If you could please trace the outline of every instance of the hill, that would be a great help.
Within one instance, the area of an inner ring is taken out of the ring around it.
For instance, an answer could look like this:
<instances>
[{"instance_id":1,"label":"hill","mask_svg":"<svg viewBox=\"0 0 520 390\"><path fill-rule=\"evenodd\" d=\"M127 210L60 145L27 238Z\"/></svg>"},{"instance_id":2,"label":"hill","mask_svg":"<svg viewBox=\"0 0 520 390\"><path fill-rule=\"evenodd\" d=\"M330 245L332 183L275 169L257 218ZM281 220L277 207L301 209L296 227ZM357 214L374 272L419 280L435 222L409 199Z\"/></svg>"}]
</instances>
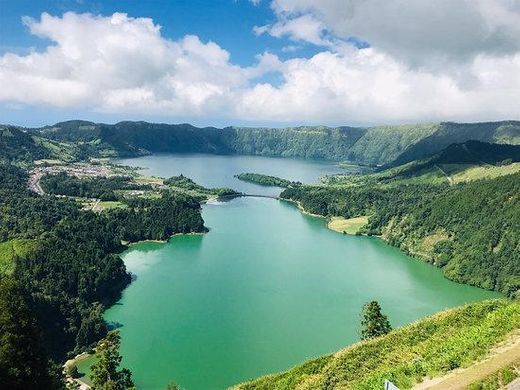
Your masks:
<instances>
[{"instance_id":1,"label":"hill","mask_svg":"<svg viewBox=\"0 0 520 390\"><path fill-rule=\"evenodd\" d=\"M392 175L384 171L378 174L358 177L356 182L344 184L331 181L325 184L289 187L281 193L281 197L297 202L307 211L331 218L336 217L350 218L368 216L368 222L360 232L371 235L377 235L408 253L440 267L449 279L499 291L512 296L519 295L520 285L520 172L492 179L472 181L449 186L446 182L440 184L426 179L414 183L410 180L396 179L392 181L383 175Z\"/></svg>"},{"instance_id":2,"label":"hill","mask_svg":"<svg viewBox=\"0 0 520 390\"><path fill-rule=\"evenodd\" d=\"M17 127L0 125L0 161L15 162L30 162L35 159L45 158L49 156L49 151L37 143L31 135Z\"/></svg>"},{"instance_id":3,"label":"hill","mask_svg":"<svg viewBox=\"0 0 520 390\"><path fill-rule=\"evenodd\" d=\"M435 155L424 159L412 161L401 165L381 168L375 173L364 175L337 175L326 178L329 184L346 186L351 185L379 185L426 184L453 184L482 179L488 179L520 172L520 145L494 144L472 140L457 144L452 144Z\"/></svg>"},{"instance_id":4,"label":"hill","mask_svg":"<svg viewBox=\"0 0 520 390\"><path fill-rule=\"evenodd\" d=\"M512 121L466 124L450 123L371 127L373 128L311 126L279 128L262 128L228 127L221 129L210 127L198 128L188 124L173 125L143 122L120 122L114 125L80 121L68 121L37 129L29 129L32 133L56 142L66 142L75 144L86 154L100 156L135 156L152 153L164 152L187 153L242 154L320 159L347 161L368 165L399 164L426 157L439 152L450 144L474 140L496 143L513 144L520 144L520 122Z\"/></svg>"},{"instance_id":5,"label":"hill","mask_svg":"<svg viewBox=\"0 0 520 390\"><path fill-rule=\"evenodd\" d=\"M520 327L520 301L493 300L469 305L445 311L393 331L387 335L358 343L332 354L323 356L281 373L267 376L238 385L235 389L245 390L276 389L331 389L335 388L356 389L382 389L385 378L390 380L401 389L409 389L415 384L429 377L442 375L459 367L467 367L481 359L500 342L506 339L508 333Z\"/></svg>"}]
</instances>

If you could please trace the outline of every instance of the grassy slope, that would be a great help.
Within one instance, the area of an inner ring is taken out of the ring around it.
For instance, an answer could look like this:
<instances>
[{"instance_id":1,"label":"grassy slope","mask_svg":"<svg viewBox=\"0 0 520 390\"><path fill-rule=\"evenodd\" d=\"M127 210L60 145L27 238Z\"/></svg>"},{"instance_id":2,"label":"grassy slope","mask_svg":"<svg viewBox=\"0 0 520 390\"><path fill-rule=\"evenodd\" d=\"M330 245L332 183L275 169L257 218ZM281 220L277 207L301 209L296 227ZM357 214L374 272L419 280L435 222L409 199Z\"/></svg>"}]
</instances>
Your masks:
<instances>
[{"instance_id":1,"label":"grassy slope","mask_svg":"<svg viewBox=\"0 0 520 390\"><path fill-rule=\"evenodd\" d=\"M354 234L358 233L361 228L368 223L368 216L361 216L347 219L340 217L333 217L328 223L328 228L337 232L341 233L350 234Z\"/></svg>"},{"instance_id":2,"label":"grassy slope","mask_svg":"<svg viewBox=\"0 0 520 390\"><path fill-rule=\"evenodd\" d=\"M456 368L468 366L484 356L513 330L520 328L520 301L492 300L472 304L445 311L393 331L388 335L355 344L335 353L312 360L285 372L264 377L238 385L237 389L247 390L254 389L330 389L334 388L357 389L381 389L384 379L389 379L403 390L409 388L427 376L439 376Z\"/></svg>"},{"instance_id":3,"label":"grassy slope","mask_svg":"<svg viewBox=\"0 0 520 390\"><path fill-rule=\"evenodd\" d=\"M14 271L16 259L18 258L22 258L28 254L36 250L37 246L37 240L21 239L14 239L12 240L0 243L0 275L10 275Z\"/></svg>"}]
</instances>

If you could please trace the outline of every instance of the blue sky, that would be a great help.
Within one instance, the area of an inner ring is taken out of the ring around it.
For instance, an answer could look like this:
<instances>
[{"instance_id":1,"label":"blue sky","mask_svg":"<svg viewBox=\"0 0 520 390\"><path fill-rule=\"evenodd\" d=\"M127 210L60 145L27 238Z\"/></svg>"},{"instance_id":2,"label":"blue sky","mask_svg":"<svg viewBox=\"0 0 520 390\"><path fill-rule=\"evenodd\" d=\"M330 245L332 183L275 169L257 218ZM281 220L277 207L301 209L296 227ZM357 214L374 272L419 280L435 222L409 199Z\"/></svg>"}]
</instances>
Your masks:
<instances>
[{"instance_id":1,"label":"blue sky","mask_svg":"<svg viewBox=\"0 0 520 390\"><path fill-rule=\"evenodd\" d=\"M0 122L34 126L74 118L110 122L128 119L170 122L189 122L199 125L288 125L311 124L343 125L424 122L443 120L475 121L479 120L518 119L520 82L520 5L504 0L489 2L482 0L453 2L448 0L425 0L419 3L392 0L382 3L376 0L260 0L98 1L76 0L0 0Z\"/></svg>"},{"instance_id":2,"label":"blue sky","mask_svg":"<svg viewBox=\"0 0 520 390\"><path fill-rule=\"evenodd\" d=\"M166 0L114 1L60 0L56 1L42 0L0 0L0 54L14 50L22 54L32 47L42 51L50 41L30 35L27 28L22 22L23 15L38 18L43 11L56 16L68 11L108 15L118 12L123 12L133 17L149 17L162 27L162 35L168 38L177 39L187 34L196 34L204 41L214 41L231 52L231 61L244 66L251 65L258 53L266 50L285 56L282 48L292 43L285 39L277 39L267 35L257 36L253 31L254 25L263 25L276 19L267 0L256 5L247 0ZM300 43L300 55L310 56L316 52L316 48Z\"/></svg>"}]
</instances>

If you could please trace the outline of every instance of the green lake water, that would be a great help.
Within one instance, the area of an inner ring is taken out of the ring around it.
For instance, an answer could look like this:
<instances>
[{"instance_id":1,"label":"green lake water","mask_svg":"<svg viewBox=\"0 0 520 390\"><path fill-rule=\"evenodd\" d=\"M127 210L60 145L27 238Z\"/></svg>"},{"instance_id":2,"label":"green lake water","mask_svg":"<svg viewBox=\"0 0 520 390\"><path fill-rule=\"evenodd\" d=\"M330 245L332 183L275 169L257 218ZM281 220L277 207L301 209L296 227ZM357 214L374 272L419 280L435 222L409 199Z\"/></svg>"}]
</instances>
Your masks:
<instances>
[{"instance_id":1,"label":"green lake water","mask_svg":"<svg viewBox=\"0 0 520 390\"><path fill-rule=\"evenodd\" d=\"M142 243L131 248L123 256L128 268L137 278L124 292L121 301L106 312L106 320L119 324L122 340L123 364L132 370L136 384L141 389L162 389L171 381L186 389L220 389L257 376L286 369L307 359L334 351L358 340L360 310L363 304L372 299L379 300L394 328L445 308L497 296L493 293L448 281L438 269L411 258L376 238L347 236L327 230L324 219L304 215L292 204L271 199L241 198L232 201L205 205L202 216L210 230L206 235L175 236L167 244ZM233 169L191 176L179 161L189 160L189 165L203 166L205 156L159 156L161 163L153 167L155 155L123 162L151 169L146 173L165 176L182 173L205 185L231 185L233 175L251 169ZM313 181L324 171L330 173L338 169L332 165L305 161L260 158L265 173L272 174L286 169L286 164L296 164L306 176L300 180ZM251 185L247 190L263 191L263 187ZM222 161L221 168L235 164Z\"/></svg>"}]
</instances>

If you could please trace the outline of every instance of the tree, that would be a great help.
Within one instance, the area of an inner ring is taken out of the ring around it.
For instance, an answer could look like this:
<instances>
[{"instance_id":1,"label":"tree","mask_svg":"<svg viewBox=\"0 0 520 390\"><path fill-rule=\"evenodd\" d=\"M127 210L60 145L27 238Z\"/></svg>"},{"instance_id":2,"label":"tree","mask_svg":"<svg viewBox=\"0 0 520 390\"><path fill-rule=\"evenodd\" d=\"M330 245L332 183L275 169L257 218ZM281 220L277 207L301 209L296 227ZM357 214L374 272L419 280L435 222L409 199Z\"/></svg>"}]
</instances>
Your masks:
<instances>
[{"instance_id":1,"label":"tree","mask_svg":"<svg viewBox=\"0 0 520 390\"><path fill-rule=\"evenodd\" d=\"M49 361L42 345L40 332L21 291L18 285L14 279L0 276L0 389L26 389L30 388L49 389L63 388L64 384L60 374L56 375L55 368Z\"/></svg>"},{"instance_id":2,"label":"tree","mask_svg":"<svg viewBox=\"0 0 520 390\"><path fill-rule=\"evenodd\" d=\"M134 389L134 384L131 377L131 371L125 368L119 369L122 358L119 352L120 342L120 336L118 330L108 332L106 338L97 343L96 353L97 361L91 366L91 377L94 390L119 390Z\"/></svg>"},{"instance_id":3,"label":"tree","mask_svg":"<svg viewBox=\"0 0 520 390\"><path fill-rule=\"evenodd\" d=\"M386 315L382 314L380 304L376 301L371 301L363 306L362 316L361 323L362 327L361 334L361 339L363 340L387 334L392 328Z\"/></svg>"}]
</instances>

